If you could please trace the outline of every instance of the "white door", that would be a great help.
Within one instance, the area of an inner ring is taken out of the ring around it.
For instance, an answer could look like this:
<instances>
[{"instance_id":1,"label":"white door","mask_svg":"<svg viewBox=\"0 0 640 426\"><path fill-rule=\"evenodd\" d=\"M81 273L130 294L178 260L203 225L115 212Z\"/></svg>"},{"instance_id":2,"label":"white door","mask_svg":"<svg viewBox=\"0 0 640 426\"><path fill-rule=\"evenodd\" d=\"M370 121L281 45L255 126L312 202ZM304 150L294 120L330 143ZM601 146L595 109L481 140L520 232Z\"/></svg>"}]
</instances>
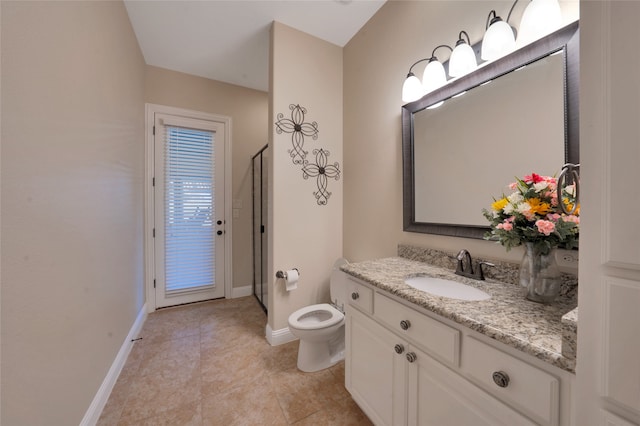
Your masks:
<instances>
[{"instance_id":1,"label":"white door","mask_svg":"<svg viewBox=\"0 0 640 426\"><path fill-rule=\"evenodd\" d=\"M640 51L636 48L628 49L628 40L640 41L640 3L620 1L580 1L580 61L581 211L579 278L579 310L576 388L576 425L640 425L640 227L637 219L640 206L638 191L640 152L640 92L638 82L640 71Z\"/></svg>"},{"instance_id":2,"label":"white door","mask_svg":"<svg viewBox=\"0 0 640 426\"><path fill-rule=\"evenodd\" d=\"M154 236L155 300L157 308L217 298L225 297L224 273L225 237L224 198L224 159L225 123L159 113L154 113Z\"/></svg>"}]
</instances>

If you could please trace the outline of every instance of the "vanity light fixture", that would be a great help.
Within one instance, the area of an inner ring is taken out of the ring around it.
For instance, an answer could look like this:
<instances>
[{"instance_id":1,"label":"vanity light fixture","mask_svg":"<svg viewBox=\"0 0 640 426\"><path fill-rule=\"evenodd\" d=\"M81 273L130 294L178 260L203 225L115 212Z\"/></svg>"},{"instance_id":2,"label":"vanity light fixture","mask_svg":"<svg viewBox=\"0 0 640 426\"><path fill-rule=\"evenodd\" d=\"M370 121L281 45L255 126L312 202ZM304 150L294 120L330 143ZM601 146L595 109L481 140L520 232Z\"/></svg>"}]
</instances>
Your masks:
<instances>
[{"instance_id":1,"label":"vanity light fixture","mask_svg":"<svg viewBox=\"0 0 640 426\"><path fill-rule=\"evenodd\" d=\"M422 84L424 88L424 94L428 93L444 85L447 81L447 79L444 67L435 55L436 50L440 48L445 47L452 51L454 50L448 45L440 45L433 49L432 54L427 65L426 66L423 75Z\"/></svg>"},{"instance_id":2,"label":"vanity light fixture","mask_svg":"<svg viewBox=\"0 0 640 426\"><path fill-rule=\"evenodd\" d=\"M524 11L520 24L518 37L516 40L516 47L521 47L549 34L554 31L560 28L562 24L562 18L561 9L558 0L532 0Z\"/></svg>"},{"instance_id":3,"label":"vanity light fixture","mask_svg":"<svg viewBox=\"0 0 640 426\"><path fill-rule=\"evenodd\" d=\"M412 64L403 85L402 94L402 100L405 102L412 102L421 98L426 94L444 85L448 81L444 67L435 55L436 50L445 47L452 51L454 50L448 45L439 45L433 49L432 53L430 58L421 59ZM428 61L423 73L423 78L421 83L412 71L414 66L424 61Z\"/></svg>"},{"instance_id":4,"label":"vanity light fixture","mask_svg":"<svg viewBox=\"0 0 640 426\"><path fill-rule=\"evenodd\" d=\"M413 67L419 63L429 60L429 58L425 58L419 60L412 64L410 68L406 78L403 84L402 93L402 102L412 102L417 100L421 98L425 94L422 82L415 75L412 71Z\"/></svg>"},{"instance_id":5,"label":"vanity light fixture","mask_svg":"<svg viewBox=\"0 0 640 426\"><path fill-rule=\"evenodd\" d=\"M506 22L502 20L500 16L497 16L495 10L491 10L487 18L486 31L482 42L481 55L481 59L488 61L497 59L515 50L516 43L515 38L514 31L508 23L511 12L518 0L515 1L512 7Z\"/></svg>"},{"instance_id":6,"label":"vanity light fixture","mask_svg":"<svg viewBox=\"0 0 640 426\"><path fill-rule=\"evenodd\" d=\"M531 0L524 11L516 39L516 30L508 23L514 9L519 0L515 0L505 21L492 9L489 14L486 21L486 29L481 48L481 58L484 62L498 59L514 50L543 37L562 27L561 9L558 0ZM460 31L456 45L454 49L446 45L440 45L433 49L431 57L420 60L411 65L402 89L402 102L412 102L418 100L428 93L446 84L447 77L443 66L435 56L435 51L443 46L452 50L449 60L449 77L460 77L474 70L478 67L477 59L468 34L464 31ZM412 70L415 65L428 60L427 65L424 70L422 82L415 75Z\"/></svg>"},{"instance_id":7,"label":"vanity light fixture","mask_svg":"<svg viewBox=\"0 0 640 426\"><path fill-rule=\"evenodd\" d=\"M460 77L476 69L477 67L477 62L474 50L470 45L470 40L468 35L465 30L459 32L459 37L455 47L452 52L449 61L449 75L452 77ZM465 42L463 35L467 37Z\"/></svg>"}]
</instances>

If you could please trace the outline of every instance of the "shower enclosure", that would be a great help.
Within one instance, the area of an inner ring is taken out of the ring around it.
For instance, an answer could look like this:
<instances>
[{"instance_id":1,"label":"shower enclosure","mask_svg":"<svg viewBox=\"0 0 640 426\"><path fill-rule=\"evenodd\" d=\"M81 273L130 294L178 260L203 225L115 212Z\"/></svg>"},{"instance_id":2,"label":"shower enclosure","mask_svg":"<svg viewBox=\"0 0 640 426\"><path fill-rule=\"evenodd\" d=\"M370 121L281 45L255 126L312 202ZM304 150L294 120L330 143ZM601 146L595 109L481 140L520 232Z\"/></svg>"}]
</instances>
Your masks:
<instances>
[{"instance_id":1,"label":"shower enclosure","mask_svg":"<svg viewBox=\"0 0 640 426\"><path fill-rule=\"evenodd\" d=\"M268 252L267 239L268 231L267 226L268 166L267 161L269 153L269 147L266 145L252 157L253 198L253 229L252 233L253 245L253 293L266 313L268 309L267 266L267 256Z\"/></svg>"}]
</instances>

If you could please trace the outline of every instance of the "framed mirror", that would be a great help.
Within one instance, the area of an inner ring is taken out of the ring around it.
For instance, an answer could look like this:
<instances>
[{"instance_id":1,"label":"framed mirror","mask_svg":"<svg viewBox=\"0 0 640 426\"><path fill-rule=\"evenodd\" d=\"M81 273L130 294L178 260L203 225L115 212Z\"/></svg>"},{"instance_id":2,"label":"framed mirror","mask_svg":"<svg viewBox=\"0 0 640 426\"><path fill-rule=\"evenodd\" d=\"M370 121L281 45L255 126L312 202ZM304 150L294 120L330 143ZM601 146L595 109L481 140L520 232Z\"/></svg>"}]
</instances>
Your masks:
<instances>
[{"instance_id":1,"label":"framed mirror","mask_svg":"<svg viewBox=\"0 0 640 426\"><path fill-rule=\"evenodd\" d=\"M578 21L550 35L493 62L482 65L475 71L457 79L413 102L402 106L403 181L403 223L405 231L482 239L489 226L482 214L482 208L489 208L494 198L509 190L505 187L516 178L533 172L545 175L558 174L565 162L579 163L579 142L578 103L579 40Z\"/></svg>"}]
</instances>

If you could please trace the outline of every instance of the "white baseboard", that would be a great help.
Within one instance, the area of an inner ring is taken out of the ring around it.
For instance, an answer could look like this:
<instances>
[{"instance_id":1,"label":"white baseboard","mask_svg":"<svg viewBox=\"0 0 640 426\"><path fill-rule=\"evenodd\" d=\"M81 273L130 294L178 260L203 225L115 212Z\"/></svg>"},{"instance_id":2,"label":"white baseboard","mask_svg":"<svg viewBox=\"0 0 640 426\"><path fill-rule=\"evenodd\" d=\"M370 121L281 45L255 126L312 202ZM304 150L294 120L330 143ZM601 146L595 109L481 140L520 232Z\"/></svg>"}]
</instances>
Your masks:
<instances>
[{"instance_id":1,"label":"white baseboard","mask_svg":"<svg viewBox=\"0 0 640 426\"><path fill-rule=\"evenodd\" d=\"M253 294L253 290L252 285L247 285L249 286L237 287L233 287L232 290L231 298L237 298L249 296Z\"/></svg>"},{"instance_id":2,"label":"white baseboard","mask_svg":"<svg viewBox=\"0 0 640 426\"><path fill-rule=\"evenodd\" d=\"M275 346L281 345L299 339L290 332L289 327L277 330L272 330L268 323L266 326L266 338L270 345Z\"/></svg>"},{"instance_id":3,"label":"white baseboard","mask_svg":"<svg viewBox=\"0 0 640 426\"><path fill-rule=\"evenodd\" d=\"M132 340L138 336L147 317L147 307L145 303L139 312L135 321L123 343L115 359L80 424L80 426L92 426L96 424L107 402L109 397L131 351L133 344Z\"/></svg>"}]
</instances>

